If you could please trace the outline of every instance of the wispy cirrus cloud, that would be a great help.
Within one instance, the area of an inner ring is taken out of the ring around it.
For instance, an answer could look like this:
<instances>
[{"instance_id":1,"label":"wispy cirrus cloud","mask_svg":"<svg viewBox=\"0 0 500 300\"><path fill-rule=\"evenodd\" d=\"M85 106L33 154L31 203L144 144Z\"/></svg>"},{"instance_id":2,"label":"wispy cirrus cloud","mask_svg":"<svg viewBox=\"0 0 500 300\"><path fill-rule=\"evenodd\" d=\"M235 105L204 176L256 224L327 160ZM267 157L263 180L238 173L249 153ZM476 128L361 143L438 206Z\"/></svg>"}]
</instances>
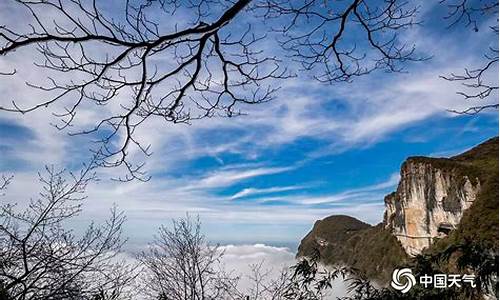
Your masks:
<instances>
[{"instance_id":1,"label":"wispy cirrus cloud","mask_svg":"<svg viewBox=\"0 0 500 300\"><path fill-rule=\"evenodd\" d=\"M299 186L280 186L265 188L246 188L234 194L231 198L233 200L246 197L265 194L270 194L282 192L293 191L304 189L307 186L301 185L297 185Z\"/></svg>"},{"instance_id":2,"label":"wispy cirrus cloud","mask_svg":"<svg viewBox=\"0 0 500 300\"><path fill-rule=\"evenodd\" d=\"M347 206L349 205L364 204L375 201L377 201L381 204L383 204L382 200L389 189L394 189L398 182L400 177L398 173L393 173L388 179L383 182L358 188L346 190L338 193L315 196L309 195L296 195L288 196L263 198L257 201L264 202L270 202L283 201L292 204L297 204L306 206L311 205L327 204Z\"/></svg>"},{"instance_id":3,"label":"wispy cirrus cloud","mask_svg":"<svg viewBox=\"0 0 500 300\"><path fill-rule=\"evenodd\" d=\"M190 185L189 185L184 188L188 190L195 189L207 189L225 187L230 186L242 181L253 178L258 177L286 172L294 169L296 167L266 167L250 169L242 169L230 170L216 171L205 176L195 181Z\"/></svg>"}]
</instances>

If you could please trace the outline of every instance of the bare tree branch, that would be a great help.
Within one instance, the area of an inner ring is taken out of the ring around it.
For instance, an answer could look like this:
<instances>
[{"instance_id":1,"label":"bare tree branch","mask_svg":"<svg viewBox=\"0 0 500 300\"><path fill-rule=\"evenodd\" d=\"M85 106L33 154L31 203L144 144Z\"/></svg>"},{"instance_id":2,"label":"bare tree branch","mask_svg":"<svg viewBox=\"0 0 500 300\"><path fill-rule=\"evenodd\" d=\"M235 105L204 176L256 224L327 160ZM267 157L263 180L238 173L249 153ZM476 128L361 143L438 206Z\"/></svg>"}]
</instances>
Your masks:
<instances>
[{"instance_id":1,"label":"bare tree branch","mask_svg":"<svg viewBox=\"0 0 500 300\"><path fill-rule=\"evenodd\" d=\"M479 23L490 16L493 16L498 13L498 0L484 0L480 1L462 0L440 0L440 3L444 5L448 8L448 14L444 17L449 23L448 28L452 27L463 22L466 27L472 26L473 30L477 32L479 31Z\"/></svg>"},{"instance_id":2,"label":"bare tree branch","mask_svg":"<svg viewBox=\"0 0 500 300\"><path fill-rule=\"evenodd\" d=\"M60 103L64 110L53 114L61 120L56 126L60 129L71 129L79 112L88 102L100 106L112 105L120 111L102 117L94 126L87 129L71 131L71 136L84 134L98 136L98 146L94 151L98 158L97 163L104 167L125 167L129 173L121 180L148 179L141 170L142 164L134 164L126 158L132 148L136 148L146 156L150 154L149 145L143 145L135 135L137 129L151 116L172 123L189 123L193 120L216 116L234 116L240 114L239 104L256 104L271 100L277 88L264 84L268 79L285 78L291 76L286 70L279 67L279 60L275 57L267 57L253 47L261 38L252 34L250 27L238 36L223 32L224 28L247 6L250 0L240 0L231 4L211 23L201 20L210 15L205 11L209 1L179 3L175 1L145 1L138 6L127 0L125 8L125 20L121 23L103 13L99 8L96 1L73 0L61 1L57 0L41 1L15 0L31 14L30 32L20 32L7 26L0 26L0 54L5 56L24 48L35 47L44 59L36 65L57 75L48 77L48 84L26 83L31 87L47 93L50 97L34 105L29 106L13 101L10 107L0 107L4 111L27 113ZM188 25L183 29L172 32L161 32L161 26L148 18L147 11L157 9L158 4L166 13L174 13L179 6L186 5L197 12L197 24ZM44 16L44 11L53 13L51 19Z\"/></svg>"},{"instance_id":3,"label":"bare tree branch","mask_svg":"<svg viewBox=\"0 0 500 300\"><path fill-rule=\"evenodd\" d=\"M3 190L4 192L7 188L7 187L11 182L13 178L13 175L9 176L3 175L1 175L0 180L0 196L4 196Z\"/></svg>"},{"instance_id":4,"label":"bare tree branch","mask_svg":"<svg viewBox=\"0 0 500 300\"><path fill-rule=\"evenodd\" d=\"M392 72L402 72L404 63L425 59L416 55L414 46L406 44L399 36L400 32L417 24L415 18L418 8L408 2L393 0L374 2L364 0L336 1L302 0L298 1L278 0L241 0L233 2L228 0L193 0L183 1L169 0L125 1L123 19L104 11L95 0L12 0L28 14L28 29L20 29L14 24L0 25L0 54L6 57L21 49L36 49L42 59L35 64L48 73L46 82L27 82L28 86L45 93L47 97L32 105L15 101L0 110L25 114L51 106L59 121L56 127L73 135L89 135L96 139L97 146L92 149L98 159L96 163L103 167L125 167L126 175L118 180L145 179L149 178L142 170L144 165L130 158L131 152L136 150L144 156L151 155L150 145L143 144L137 134L142 125L150 118L172 123L190 123L195 120L217 116L231 117L242 114L243 106L271 101L280 86L273 81L293 76L276 56L264 52L259 46L266 34L257 34L254 28L231 30L226 29L246 8L267 20L278 18L284 26L270 32L282 35L281 46L318 80L324 82L350 81L355 77L367 74L379 69ZM79 117L89 104L110 109L99 109L94 125L83 129L74 127ZM165 28L163 21L187 10L193 16L188 22L176 24L173 28ZM353 36L362 36L362 46L353 42ZM13 76L17 73L8 71L2 75ZM161 17L153 16L161 11Z\"/></svg>"},{"instance_id":5,"label":"bare tree branch","mask_svg":"<svg viewBox=\"0 0 500 300\"><path fill-rule=\"evenodd\" d=\"M375 70L381 69L391 72L401 72L405 62L426 60L415 53L415 46L407 44L400 39L400 32L418 24L416 20L418 8L409 2L396 0L374 1L355 0L351 1L330 1L308 0L297 1L279 0L267 0L257 4L256 10L261 12L265 18L284 18L287 22L281 27L276 30L285 36L281 43L284 49L290 53L291 57L300 63L305 70L314 71L314 75L317 80L330 83L344 81L351 81L355 77L368 74ZM353 36L359 36L359 46L354 41Z\"/></svg>"},{"instance_id":6,"label":"bare tree branch","mask_svg":"<svg viewBox=\"0 0 500 300\"><path fill-rule=\"evenodd\" d=\"M125 285L129 284L133 278L130 268L115 258L124 241L120 237L124 216L113 207L109 220L102 226L91 224L79 238L70 230L64 228L66 222L79 214L87 184L94 179L93 166L86 168L78 174L70 173L69 178L63 178L63 172L47 167L44 175L40 174L40 178L43 188L38 199L30 201L26 209L20 210L13 204L4 204L0 206L0 286L9 299L96 299L102 289L124 296L126 291Z\"/></svg>"},{"instance_id":7,"label":"bare tree branch","mask_svg":"<svg viewBox=\"0 0 500 300\"><path fill-rule=\"evenodd\" d=\"M452 74L440 77L446 80L459 82L465 89L456 93L462 96L467 100L475 101L486 100L494 100L484 104L475 104L464 110L450 110L459 114L475 115L485 110L494 109L498 109L498 64L499 54L497 45L498 43L498 25L493 25L487 29L494 37L496 41L493 45L488 47L487 52L484 56L485 63L479 67L471 68L465 68L462 74ZM457 26L462 23L467 27L471 26L475 32L479 32L481 25L491 17L495 17L498 24L498 0L489 0L477 2L466 0L441 0L440 3L445 4L448 8L448 15L444 18L450 22L448 27Z\"/></svg>"},{"instance_id":8,"label":"bare tree branch","mask_svg":"<svg viewBox=\"0 0 500 300\"><path fill-rule=\"evenodd\" d=\"M173 222L173 228L160 227L158 234L148 250L141 253L137 258L144 265L144 292L151 299L179 300L188 299L198 300L213 299L234 299L237 278L226 274L222 268L221 259L223 252L218 246L210 246L201 232L201 225L198 219L193 220L188 216Z\"/></svg>"}]
</instances>

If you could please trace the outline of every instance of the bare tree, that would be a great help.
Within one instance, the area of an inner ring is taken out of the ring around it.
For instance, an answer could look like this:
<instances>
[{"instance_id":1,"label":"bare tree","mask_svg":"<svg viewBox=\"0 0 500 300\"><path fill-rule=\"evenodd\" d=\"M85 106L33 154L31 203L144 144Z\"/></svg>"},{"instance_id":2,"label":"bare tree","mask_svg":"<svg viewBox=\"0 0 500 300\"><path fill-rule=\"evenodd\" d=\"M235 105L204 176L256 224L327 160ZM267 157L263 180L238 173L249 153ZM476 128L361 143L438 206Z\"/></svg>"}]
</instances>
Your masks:
<instances>
[{"instance_id":1,"label":"bare tree","mask_svg":"<svg viewBox=\"0 0 500 300\"><path fill-rule=\"evenodd\" d=\"M402 36L406 30L418 24L418 7L413 1L397 0L368 1L364 0L333 1L313 0L126 0L121 7L108 8L97 0L9 0L11 5L24 11L28 26L20 26L19 22L0 24L0 55L5 59L27 48L39 53L32 59L48 78L39 82L27 82L28 87L41 91L40 101L30 104L13 100L0 110L24 114L50 107L58 121L54 126L73 135L89 135L97 141L92 149L100 166L125 168L119 180L148 180L149 176L143 171L143 159L129 156L137 151L143 158L151 154L150 145L141 140L137 133L148 120L157 120L169 123L190 123L195 120L217 116L231 117L243 114L246 106L271 101L281 85L275 81L295 76L295 65L319 81L329 83L348 82L377 70L400 73L408 62L422 61L429 57L417 53L413 43ZM493 45L485 55L484 66L465 69L464 74L451 74L442 78L463 83L467 90L458 93L469 99L493 99L498 89L495 76L486 75L497 71L499 50ZM498 1L440 0L449 8L448 25L464 24L478 31L484 19L497 15ZM90 126L77 126L82 111L93 106L97 108ZM498 103L493 100L487 104L474 105L462 113L476 113L485 109L498 107ZM265 50L264 42L278 41L280 49ZM16 76L17 70L0 70L0 76ZM498 26L492 26L491 33L498 36ZM245 17L263 21L246 22Z\"/></svg>"},{"instance_id":2,"label":"bare tree","mask_svg":"<svg viewBox=\"0 0 500 300\"><path fill-rule=\"evenodd\" d=\"M3 191L6 190L7 186L9 185L13 178L13 176L0 175L0 196L4 196L4 195Z\"/></svg>"},{"instance_id":3,"label":"bare tree","mask_svg":"<svg viewBox=\"0 0 500 300\"><path fill-rule=\"evenodd\" d=\"M395 72L401 71L405 62L422 60L415 52L413 45L408 45L399 39L400 32L414 25L417 8L409 2L399 0L371 1L362 0L336 1L302 0L297 1L281 0L190 0L186 1L166 0L125 0L122 14L105 10L96 0L11 0L13 4L24 9L29 27L23 28L15 24L0 25L0 54L6 57L21 49L36 49L41 57L36 63L48 77L48 81L26 83L31 87L46 93L46 98L31 106L15 101L1 110L24 114L58 104L63 108L53 113L61 122L55 126L62 130L67 128L72 135L85 134L97 136L98 146L92 150L97 154L99 165L106 167L126 167L127 173L121 180L149 179L141 170L144 163L135 163L127 158L131 149L137 148L146 156L150 154L149 145L143 145L135 134L140 126L150 118L176 123L189 123L194 120L214 116L233 116L241 114L245 105L262 103L272 99L279 86L274 80L294 76L274 54L262 50L262 41L267 37L266 33L256 33L265 29L243 26L235 20L247 10L267 22L283 26L267 32L277 39L279 35L282 48L319 80L329 82L348 81L378 69ZM78 112L90 104L115 107L108 111L100 109L97 120L90 128L70 130L78 118ZM17 70L4 70L1 74L13 77ZM359 33L360 46L351 38ZM178 23L168 24L174 18Z\"/></svg>"},{"instance_id":4,"label":"bare tree","mask_svg":"<svg viewBox=\"0 0 500 300\"><path fill-rule=\"evenodd\" d=\"M464 110L460 111L452 111L461 114L465 114L474 115L484 110L493 109L498 109L498 61L499 57L498 40L498 25L496 24L486 28L495 43L487 48L486 52L483 56L484 63L479 66L471 68L465 68L462 74L452 74L445 76L441 76L444 80L460 82L463 86L465 90L456 92L467 100L478 102ZM449 27L457 26L462 24L467 28L472 28L475 32L486 31L481 27L485 27L484 23L490 18L495 18L498 24L498 0L473 1L467 0L441 0L440 2L448 7L449 12L445 19L449 21ZM486 99L487 103L479 102Z\"/></svg>"},{"instance_id":5,"label":"bare tree","mask_svg":"<svg viewBox=\"0 0 500 300\"><path fill-rule=\"evenodd\" d=\"M240 291L240 298L247 300L287 300L285 293L290 285L291 271L288 267L281 269L279 273L273 274L275 270L271 269L265 269L265 260L258 263L250 265L250 272L247 276L250 281L249 286L246 290Z\"/></svg>"},{"instance_id":6,"label":"bare tree","mask_svg":"<svg viewBox=\"0 0 500 300\"><path fill-rule=\"evenodd\" d=\"M142 165L134 165L126 160L130 145L134 145L147 156L149 147L142 145L135 137L134 132L147 118L155 116L167 122L186 123L192 120L222 114L232 116L239 114L237 103L252 104L270 101L276 88L262 84L266 79L287 77L286 71L279 68L277 58L261 56L261 51L253 49L253 45L261 39L248 29L237 35L221 31L237 14L246 7L250 0L240 0L235 3L210 1L191 2L163 1L143 1L135 6L132 1L127 1L124 7L125 17L122 24L112 16L106 16L95 1L65 0L35 1L17 0L31 15L30 31L22 32L6 26L0 27L0 54L6 55L25 47L36 47L43 57L37 66L66 75L62 77L50 77L49 85L27 84L32 87L48 92L49 98L29 108L15 102L2 110L26 113L60 102L64 102L64 111L55 114L62 120L57 128L64 129L70 127L77 116L80 107L89 102L99 105L113 104L120 108L118 113L103 117L93 127L70 134L82 134L105 133L99 141L102 146L95 150L101 165L106 167L125 166L128 170L128 176L124 180L135 178L144 179L140 170ZM181 29L176 26L165 31L164 27L149 18L149 13L160 10L164 12L163 18L170 18L180 7L186 5L195 12L194 22ZM206 10L213 5L226 8L215 19L210 17L217 9ZM116 148L110 145L120 134L125 137ZM117 97L118 93L130 93L130 100ZM46 12L52 12L56 17L47 17ZM207 19L214 19L210 24Z\"/></svg>"},{"instance_id":7,"label":"bare tree","mask_svg":"<svg viewBox=\"0 0 500 300\"><path fill-rule=\"evenodd\" d=\"M143 273L144 289L145 294L152 299L179 300L190 299L194 300L225 299L234 299L237 277L232 276L224 271L221 261L223 253L219 247L210 245L202 234L199 219L193 220L189 216L173 221L172 229L161 226L155 240L147 250L138 255L138 259L143 265L145 269Z\"/></svg>"},{"instance_id":8,"label":"bare tree","mask_svg":"<svg viewBox=\"0 0 500 300\"><path fill-rule=\"evenodd\" d=\"M392 72L401 72L405 62L426 60L425 58L416 54L414 45L403 42L399 36L402 31L418 24L417 17L418 7L408 2L395 0L377 1L367 1L361 0L343 1L303 0L298 1L280 0L267 0L257 4L258 10L263 12L264 17L284 19L284 25L277 30L284 36L281 42L282 47L306 70L313 71L313 75L318 81L330 83L346 81L352 81L353 78L368 74L375 70L384 70ZM359 37L355 42L353 36Z\"/></svg>"},{"instance_id":9,"label":"bare tree","mask_svg":"<svg viewBox=\"0 0 500 300\"><path fill-rule=\"evenodd\" d=\"M0 206L0 288L8 299L119 299L119 296L125 296L125 285L130 283L133 277L129 269L115 258L123 242L120 237L124 216L115 209L111 209L111 217L101 226L91 224L79 238L70 229L66 229L67 221L80 213L86 185L94 178L93 167L89 167L76 174L70 173L69 178L65 178L63 171L57 171L52 168L47 168L45 174L39 176L43 187L38 199L29 201L25 209L21 209L13 204L4 204ZM115 298L106 297L111 295Z\"/></svg>"},{"instance_id":10,"label":"bare tree","mask_svg":"<svg viewBox=\"0 0 500 300\"><path fill-rule=\"evenodd\" d=\"M341 267L328 269L320 265L318 260L314 258L302 258L294 266L286 266L278 272L272 269L266 268L265 261L261 261L249 266L251 271L245 275L248 280L244 285L240 285L241 277L233 276L225 270L221 260L225 254L218 246L210 246L201 232L201 225L198 219L194 220L188 216L174 221L171 229L162 226L154 241L147 250L138 255L138 260L143 264L142 280L144 287L144 294L151 299L183 300L187 299L200 300L225 299L244 300L322 300L331 290L333 281L337 279L347 279L351 271L347 268Z\"/></svg>"}]
</instances>

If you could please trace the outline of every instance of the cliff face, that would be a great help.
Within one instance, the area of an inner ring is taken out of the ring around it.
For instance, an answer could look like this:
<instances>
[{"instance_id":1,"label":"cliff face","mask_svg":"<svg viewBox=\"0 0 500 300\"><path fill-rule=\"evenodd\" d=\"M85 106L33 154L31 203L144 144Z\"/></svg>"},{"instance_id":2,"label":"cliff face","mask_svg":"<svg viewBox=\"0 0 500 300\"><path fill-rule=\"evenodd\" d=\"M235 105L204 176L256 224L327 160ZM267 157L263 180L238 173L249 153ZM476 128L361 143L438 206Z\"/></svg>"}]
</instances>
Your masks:
<instances>
[{"instance_id":1,"label":"cliff face","mask_svg":"<svg viewBox=\"0 0 500 300\"><path fill-rule=\"evenodd\" d=\"M481 187L479 179L462 174L458 170L458 166L454 166L453 160L443 164L444 159L417 158L410 158L403 165L401 169L401 179L396 192L386 196L385 201L384 225L400 242L406 253L412 256L419 254L426 248L430 246L435 238L444 237L459 224L465 210L469 208L476 199Z\"/></svg>"}]
</instances>

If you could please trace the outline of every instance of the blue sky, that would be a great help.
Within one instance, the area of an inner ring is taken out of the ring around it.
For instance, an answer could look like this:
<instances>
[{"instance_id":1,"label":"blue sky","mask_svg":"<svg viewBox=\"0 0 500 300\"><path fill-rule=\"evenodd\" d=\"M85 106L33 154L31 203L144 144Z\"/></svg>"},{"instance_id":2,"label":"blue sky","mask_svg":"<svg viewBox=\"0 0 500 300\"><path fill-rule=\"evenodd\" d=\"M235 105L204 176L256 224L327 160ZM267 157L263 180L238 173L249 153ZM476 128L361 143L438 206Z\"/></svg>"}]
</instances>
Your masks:
<instances>
[{"instance_id":1,"label":"blue sky","mask_svg":"<svg viewBox=\"0 0 500 300\"><path fill-rule=\"evenodd\" d=\"M299 77L278 83L282 88L274 101L246 108L248 115L232 119L206 119L187 125L173 125L152 121L145 124L139 133L144 142L152 144L153 155L146 160L146 168L153 177L149 182L116 183L107 179L120 170L104 170L100 175L104 180L90 186L84 212L75 223L80 224L104 218L113 202L128 215L126 230L131 245L139 245L149 240L157 226L186 213L199 214L209 237L214 241L249 243L297 243L309 230L316 219L335 214L348 214L375 225L382 220L383 196L396 188L400 164L409 156L420 155L440 157L454 155L498 134L498 111L488 112L475 116L459 116L446 110L466 108L469 104L455 92L461 88L456 84L440 80L439 75L459 72L466 66L480 64L482 52L487 45L498 43L487 34L477 34L463 27L447 30L441 18L443 12L426 2L422 2L422 17L426 22L408 32L405 38L413 40L424 53L433 56L431 60L407 66L407 73L391 74L377 72L348 84L321 85L299 71ZM49 109L24 116L0 113L0 172L16 175L6 201L24 203L37 192L36 174L46 163L75 169L88 155L87 139L68 136L50 126L53 118ZM0 82L1 102L4 106L15 98L28 102L40 95L26 89L24 80L43 80L44 74L19 68L19 76ZM0 66L29 65L21 56L29 53L24 52L18 56L0 57ZM90 125L93 113L90 107L79 121L80 126ZM0 9L0 19L14 17L1 14L8 9ZM497 71L490 80L498 81ZM244 15L242 19L251 22L251 17Z\"/></svg>"}]
</instances>

